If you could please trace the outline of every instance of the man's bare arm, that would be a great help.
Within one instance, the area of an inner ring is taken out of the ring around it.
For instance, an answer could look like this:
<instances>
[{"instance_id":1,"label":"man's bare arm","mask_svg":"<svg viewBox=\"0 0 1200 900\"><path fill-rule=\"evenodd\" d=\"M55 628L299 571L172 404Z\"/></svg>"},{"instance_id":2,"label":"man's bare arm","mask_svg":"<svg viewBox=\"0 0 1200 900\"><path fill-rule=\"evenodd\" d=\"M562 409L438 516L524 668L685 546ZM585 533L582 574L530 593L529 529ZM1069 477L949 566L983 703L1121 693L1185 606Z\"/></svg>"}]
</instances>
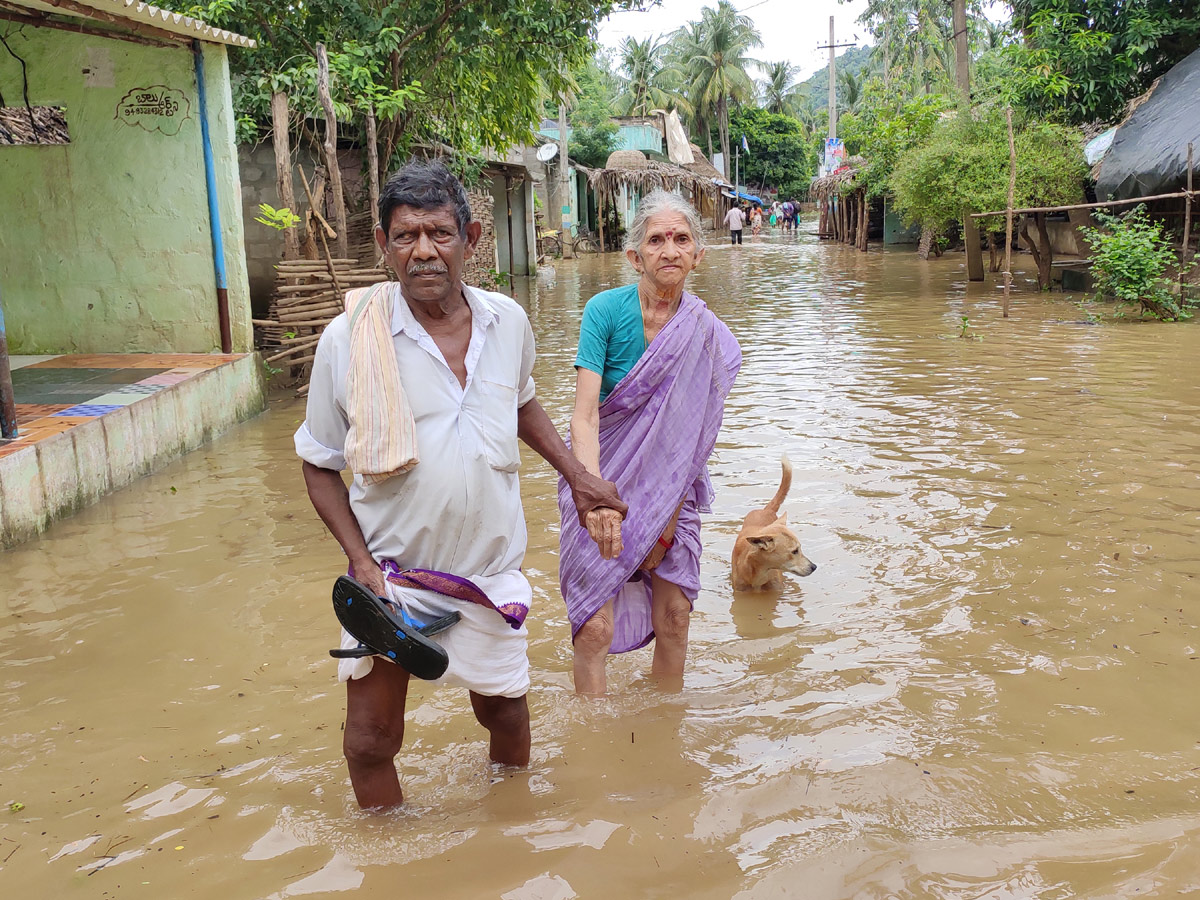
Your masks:
<instances>
[{"instance_id":1,"label":"man's bare arm","mask_svg":"<svg viewBox=\"0 0 1200 900\"><path fill-rule=\"evenodd\" d=\"M309 498L318 514L340 545L354 569L356 580L375 592L377 596L387 596L384 578L376 560L370 554L358 523L352 512L347 488L339 472L329 469L318 468L305 460L302 467Z\"/></svg>"},{"instance_id":2,"label":"man's bare arm","mask_svg":"<svg viewBox=\"0 0 1200 900\"><path fill-rule=\"evenodd\" d=\"M581 525L589 511L602 507L614 509L623 515L627 512L627 505L621 500L615 484L590 473L566 446L549 417L535 398L518 409L518 436L563 476L571 490Z\"/></svg>"}]
</instances>

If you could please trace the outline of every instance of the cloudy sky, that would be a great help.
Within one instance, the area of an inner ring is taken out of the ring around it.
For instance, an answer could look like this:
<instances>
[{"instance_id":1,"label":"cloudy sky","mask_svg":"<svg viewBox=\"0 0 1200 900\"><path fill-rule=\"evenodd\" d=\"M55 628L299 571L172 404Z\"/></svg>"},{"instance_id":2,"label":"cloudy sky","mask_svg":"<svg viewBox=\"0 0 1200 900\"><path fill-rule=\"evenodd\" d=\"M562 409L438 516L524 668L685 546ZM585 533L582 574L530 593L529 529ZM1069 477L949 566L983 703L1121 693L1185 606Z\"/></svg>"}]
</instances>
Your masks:
<instances>
[{"instance_id":1,"label":"cloudy sky","mask_svg":"<svg viewBox=\"0 0 1200 900\"><path fill-rule=\"evenodd\" d=\"M852 42L869 43L869 33L856 20L866 7L866 0L843 2L836 0L734 0L736 7L754 20L763 40L763 46L751 53L754 58L769 62L786 60L800 67L802 81L828 62L828 50L817 50L817 45L828 44L829 15L835 16L836 43ZM642 12L625 12L614 14L601 24L599 34L602 45L615 49L627 35L642 39L649 36L667 34L689 21L699 19L701 9L706 5L715 6L715 0L662 0L661 4ZM993 1L987 17L999 20L1008 18L1008 11L1003 3Z\"/></svg>"},{"instance_id":2,"label":"cloudy sky","mask_svg":"<svg viewBox=\"0 0 1200 900\"><path fill-rule=\"evenodd\" d=\"M855 21L866 6L866 0L852 0L846 3L828 0L735 0L737 8L753 18L763 39L763 46L750 54L755 58L770 61L786 60L801 67L803 79L828 62L828 51L816 49L817 45L828 43L829 16L834 15L837 43L853 41L856 34L862 43L868 38L867 31ZM649 36L667 34L688 21L699 19L703 6L715 6L714 0L663 0L662 4L643 12L625 12L614 14L600 25L600 42L607 47L616 48L627 35L642 39Z\"/></svg>"}]
</instances>

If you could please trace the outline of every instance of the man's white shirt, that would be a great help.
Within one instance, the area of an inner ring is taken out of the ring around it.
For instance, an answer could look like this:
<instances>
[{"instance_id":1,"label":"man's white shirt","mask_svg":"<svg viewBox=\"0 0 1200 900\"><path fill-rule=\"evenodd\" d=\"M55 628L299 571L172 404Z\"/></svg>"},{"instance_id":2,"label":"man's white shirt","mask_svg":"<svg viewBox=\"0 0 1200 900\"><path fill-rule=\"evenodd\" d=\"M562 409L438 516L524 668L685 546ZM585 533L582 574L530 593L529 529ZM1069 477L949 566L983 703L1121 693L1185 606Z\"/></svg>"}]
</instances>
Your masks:
<instances>
[{"instance_id":1,"label":"man's white shirt","mask_svg":"<svg viewBox=\"0 0 1200 900\"><path fill-rule=\"evenodd\" d=\"M356 474L349 489L351 507L371 554L377 559L391 558L404 567L426 568L471 578L518 572L528 543L517 474L520 460L517 433L517 410L536 396L532 373L535 357L533 332L523 308L504 295L466 288L472 320L470 344L465 361L468 381L462 387L430 335L416 320L396 284L392 312L392 334L401 380L414 416L419 462L408 472L369 486ZM319 468L345 469L344 447L349 425L346 415L346 381L350 352L348 316L341 314L328 325L318 342L309 388L306 419L294 435L298 456Z\"/></svg>"}]
</instances>

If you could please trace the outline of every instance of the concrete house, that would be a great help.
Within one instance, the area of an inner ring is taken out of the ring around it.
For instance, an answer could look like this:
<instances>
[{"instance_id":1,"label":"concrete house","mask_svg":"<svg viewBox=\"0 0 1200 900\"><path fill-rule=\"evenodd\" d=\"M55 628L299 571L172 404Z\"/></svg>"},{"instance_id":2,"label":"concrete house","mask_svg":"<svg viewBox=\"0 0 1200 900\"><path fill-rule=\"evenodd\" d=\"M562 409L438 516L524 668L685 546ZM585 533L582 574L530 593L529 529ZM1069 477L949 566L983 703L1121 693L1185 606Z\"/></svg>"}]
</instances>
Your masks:
<instances>
[{"instance_id":1,"label":"concrete house","mask_svg":"<svg viewBox=\"0 0 1200 900\"><path fill-rule=\"evenodd\" d=\"M0 12L7 48L0 55L0 385L0 494L0 543L10 543L44 528L52 519L197 446L230 424L263 408L263 384L252 341L227 47L249 53L255 42L195 19L130 0L4 0Z\"/></svg>"}]
</instances>

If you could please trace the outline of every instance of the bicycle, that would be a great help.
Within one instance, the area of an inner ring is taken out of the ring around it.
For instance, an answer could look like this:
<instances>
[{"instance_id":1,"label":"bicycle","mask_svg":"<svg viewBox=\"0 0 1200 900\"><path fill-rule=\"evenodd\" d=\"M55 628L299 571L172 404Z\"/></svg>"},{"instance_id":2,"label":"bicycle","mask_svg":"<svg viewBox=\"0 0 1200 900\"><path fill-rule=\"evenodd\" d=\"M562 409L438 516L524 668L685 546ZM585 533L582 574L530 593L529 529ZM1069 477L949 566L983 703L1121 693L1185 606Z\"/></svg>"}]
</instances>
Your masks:
<instances>
[{"instance_id":1,"label":"bicycle","mask_svg":"<svg viewBox=\"0 0 1200 900\"><path fill-rule=\"evenodd\" d=\"M542 258L551 256L562 257L563 244L560 231L552 229L544 229L538 232L538 248ZM569 239L570 245L576 254L583 253L601 253L599 243L587 232L579 233L578 226L572 225L569 231Z\"/></svg>"}]
</instances>

